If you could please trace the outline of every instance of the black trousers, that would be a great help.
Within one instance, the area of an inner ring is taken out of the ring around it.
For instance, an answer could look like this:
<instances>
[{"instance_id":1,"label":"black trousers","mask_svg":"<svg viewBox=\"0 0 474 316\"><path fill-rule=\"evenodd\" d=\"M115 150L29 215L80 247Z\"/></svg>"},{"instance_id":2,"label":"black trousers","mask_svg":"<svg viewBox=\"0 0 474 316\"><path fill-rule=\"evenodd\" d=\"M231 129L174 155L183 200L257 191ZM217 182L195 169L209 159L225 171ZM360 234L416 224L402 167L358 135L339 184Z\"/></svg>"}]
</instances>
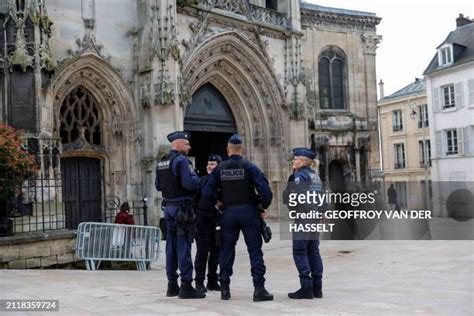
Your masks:
<instances>
[{"instance_id":1,"label":"black trousers","mask_svg":"<svg viewBox=\"0 0 474 316\"><path fill-rule=\"evenodd\" d=\"M216 217L207 217L198 213L197 220L197 225L196 242L197 248L195 262L195 278L196 282L205 282L206 266L208 267L208 275L207 273L208 282L217 282L218 280L217 268L219 263L219 258L220 248L217 247L216 242L216 235L215 230L218 220Z\"/></svg>"}]
</instances>

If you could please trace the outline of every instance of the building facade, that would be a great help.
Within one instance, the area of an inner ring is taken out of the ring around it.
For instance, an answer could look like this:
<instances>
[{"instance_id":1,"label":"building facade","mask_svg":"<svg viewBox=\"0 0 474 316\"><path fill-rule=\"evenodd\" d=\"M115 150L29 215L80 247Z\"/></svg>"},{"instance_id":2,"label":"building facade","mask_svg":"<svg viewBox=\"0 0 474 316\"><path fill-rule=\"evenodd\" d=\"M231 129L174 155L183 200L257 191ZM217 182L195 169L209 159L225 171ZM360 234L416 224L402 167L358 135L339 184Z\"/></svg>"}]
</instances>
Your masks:
<instances>
[{"instance_id":1,"label":"building facade","mask_svg":"<svg viewBox=\"0 0 474 316\"><path fill-rule=\"evenodd\" d=\"M429 205L431 198L425 193L431 191L431 143L429 129L429 121L425 80L416 78L416 80L405 87L390 95L381 98L378 103L380 118L381 144L385 187L388 188L393 183L397 193L398 202L400 207L411 209L421 209L425 205ZM381 83L381 91L383 91L383 83Z\"/></svg>"},{"instance_id":2,"label":"building facade","mask_svg":"<svg viewBox=\"0 0 474 316\"><path fill-rule=\"evenodd\" d=\"M446 203L443 203L456 188L474 182L474 25L473 21L461 16L456 20L457 26L437 48L437 53L433 58L424 72L427 84L427 95L430 119L430 135L433 140L433 151L432 180L442 187L435 194L441 197L435 206L437 213L441 216L447 216ZM452 182L451 187L440 183L446 181Z\"/></svg>"},{"instance_id":3,"label":"building facade","mask_svg":"<svg viewBox=\"0 0 474 316\"><path fill-rule=\"evenodd\" d=\"M294 0L266 1L205 0L201 1L149 0L16 1L7 0L0 4L0 46L3 52L0 58L0 121L28 131L29 148L39 155L42 174L59 175L61 183L55 188L64 227L74 228L78 222L92 218L103 221L119 201L148 199L148 223L156 224L160 211L161 197L153 186L157 159L170 149L165 136L171 131L185 129L192 133L192 150L190 154L200 172L204 172L204 165L209 153L225 154L226 139L237 131L244 138L247 156L264 171L276 196L269 213L277 217L283 210L280 196L290 172L289 155L292 147L310 146L320 154L322 178L329 184L347 185L356 181L370 181L372 165L378 166L375 57L380 37L375 30L381 19L372 13L322 7Z\"/></svg>"}]
</instances>

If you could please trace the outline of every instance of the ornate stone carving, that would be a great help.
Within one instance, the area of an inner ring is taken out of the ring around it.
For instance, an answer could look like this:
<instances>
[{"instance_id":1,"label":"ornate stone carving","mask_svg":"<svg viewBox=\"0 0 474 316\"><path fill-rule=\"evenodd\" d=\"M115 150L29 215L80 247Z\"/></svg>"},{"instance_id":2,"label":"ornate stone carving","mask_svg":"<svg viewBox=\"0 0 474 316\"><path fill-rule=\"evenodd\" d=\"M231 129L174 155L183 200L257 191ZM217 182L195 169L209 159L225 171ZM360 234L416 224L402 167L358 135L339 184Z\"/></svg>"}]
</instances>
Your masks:
<instances>
[{"instance_id":1,"label":"ornate stone carving","mask_svg":"<svg viewBox=\"0 0 474 316\"><path fill-rule=\"evenodd\" d=\"M154 92L155 96L154 103L156 105L168 105L172 104L175 100L176 96L175 89L175 83L171 80L169 76L165 76L162 71L159 80L158 78L158 83L154 87Z\"/></svg>"},{"instance_id":2,"label":"ornate stone carving","mask_svg":"<svg viewBox=\"0 0 474 316\"><path fill-rule=\"evenodd\" d=\"M301 24L304 26L315 26L330 29L341 29L354 31L376 31L376 26L381 22L381 18L374 16L366 15L368 16L359 16L319 11L315 9L311 9L301 8Z\"/></svg>"},{"instance_id":3,"label":"ornate stone carving","mask_svg":"<svg viewBox=\"0 0 474 316\"><path fill-rule=\"evenodd\" d=\"M103 45L98 42L94 34L95 20L95 0L82 0L82 17L84 25L85 30L85 34L83 38L75 40L77 45L78 45L78 49L75 51L69 50L68 53L74 57L78 57L87 53L92 53L105 59L109 61L110 57L105 57L102 52Z\"/></svg>"},{"instance_id":4,"label":"ornate stone carving","mask_svg":"<svg viewBox=\"0 0 474 316\"><path fill-rule=\"evenodd\" d=\"M151 44L151 50L150 58L152 59L156 56L160 61L164 61L171 55L175 60L179 60L181 52L180 53L179 43L177 39L175 17L173 5L161 6L159 0L154 0L151 10L150 36Z\"/></svg>"},{"instance_id":5,"label":"ornate stone carving","mask_svg":"<svg viewBox=\"0 0 474 316\"><path fill-rule=\"evenodd\" d=\"M43 32L41 37L42 39L39 49L40 65L41 68L46 70L47 71L53 71L57 68L57 64L56 60L52 57L51 48L50 49L49 39L45 32Z\"/></svg>"},{"instance_id":6,"label":"ornate stone carving","mask_svg":"<svg viewBox=\"0 0 474 316\"><path fill-rule=\"evenodd\" d=\"M75 51L69 50L68 53L73 56L75 57L88 53L93 53L105 59L107 59L102 53L101 51L103 47L103 45L98 43L96 39L94 34L90 31L86 31L86 33L83 38L84 39L77 39L76 42L77 46L78 44L78 49Z\"/></svg>"},{"instance_id":7,"label":"ornate stone carving","mask_svg":"<svg viewBox=\"0 0 474 316\"><path fill-rule=\"evenodd\" d=\"M202 9L209 10L218 9L244 16L252 23L261 23L284 28L288 26L286 15L263 7L251 4L247 1L237 0L202 0L198 2L198 6Z\"/></svg>"},{"instance_id":8,"label":"ornate stone carving","mask_svg":"<svg viewBox=\"0 0 474 316\"><path fill-rule=\"evenodd\" d=\"M150 86L149 79L146 77L145 77L142 82L140 86L140 101L142 106L144 107L148 107L151 105L150 94Z\"/></svg>"},{"instance_id":9,"label":"ornate stone carving","mask_svg":"<svg viewBox=\"0 0 474 316\"><path fill-rule=\"evenodd\" d=\"M366 54L371 54L375 55L376 53L377 45L381 42L382 38L382 36L374 34L375 33L362 33L361 36L362 41L364 44L364 49Z\"/></svg>"},{"instance_id":10,"label":"ornate stone carving","mask_svg":"<svg viewBox=\"0 0 474 316\"><path fill-rule=\"evenodd\" d=\"M306 96L303 90L305 84L305 80L301 48L301 38L295 35L290 35L285 42L285 92L290 113L290 117L293 119L298 120L302 119L304 115L304 105Z\"/></svg>"},{"instance_id":11,"label":"ornate stone carving","mask_svg":"<svg viewBox=\"0 0 474 316\"><path fill-rule=\"evenodd\" d=\"M25 21L26 19L24 13L20 11L16 15L12 15L17 29L16 33L15 50L9 57L10 71L13 71L13 66L19 66L24 73L27 67L33 67L33 57L29 55L27 49L26 44L26 40L24 31Z\"/></svg>"}]
</instances>

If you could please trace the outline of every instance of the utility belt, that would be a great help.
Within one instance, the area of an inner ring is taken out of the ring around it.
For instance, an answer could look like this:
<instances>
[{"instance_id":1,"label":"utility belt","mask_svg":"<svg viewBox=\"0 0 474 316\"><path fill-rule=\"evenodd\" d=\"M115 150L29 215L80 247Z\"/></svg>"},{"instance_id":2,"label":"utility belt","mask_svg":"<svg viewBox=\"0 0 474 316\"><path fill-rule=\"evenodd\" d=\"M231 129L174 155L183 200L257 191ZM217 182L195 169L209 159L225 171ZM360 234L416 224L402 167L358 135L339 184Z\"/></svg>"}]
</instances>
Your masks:
<instances>
[{"instance_id":1,"label":"utility belt","mask_svg":"<svg viewBox=\"0 0 474 316\"><path fill-rule=\"evenodd\" d=\"M176 214L177 226L177 235L186 237L188 241L192 243L196 235L196 214L194 208L194 201L183 201L178 204L177 215Z\"/></svg>"},{"instance_id":2,"label":"utility belt","mask_svg":"<svg viewBox=\"0 0 474 316\"><path fill-rule=\"evenodd\" d=\"M177 206L176 224L176 234L179 236L186 236L188 241L192 243L195 237L196 233L196 214L194 210L194 200L175 201L171 201L163 200L161 207L163 211L166 206ZM166 233L166 223L162 217L160 220L160 229Z\"/></svg>"},{"instance_id":3,"label":"utility belt","mask_svg":"<svg viewBox=\"0 0 474 316\"><path fill-rule=\"evenodd\" d=\"M217 209L209 210L205 210L197 209L197 215L198 217L211 220L212 219L216 219L220 218L221 215Z\"/></svg>"},{"instance_id":4,"label":"utility belt","mask_svg":"<svg viewBox=\"0 0 474 316\"><path fill-rule=\"evenodd\" d=\"M189 204L193 206L194 205L194 201L190 199L191 200L175 201L163 200L162 203L162 208L166 207L167 206L181 206L183 204Z\"/></svg>"}]
</instances>

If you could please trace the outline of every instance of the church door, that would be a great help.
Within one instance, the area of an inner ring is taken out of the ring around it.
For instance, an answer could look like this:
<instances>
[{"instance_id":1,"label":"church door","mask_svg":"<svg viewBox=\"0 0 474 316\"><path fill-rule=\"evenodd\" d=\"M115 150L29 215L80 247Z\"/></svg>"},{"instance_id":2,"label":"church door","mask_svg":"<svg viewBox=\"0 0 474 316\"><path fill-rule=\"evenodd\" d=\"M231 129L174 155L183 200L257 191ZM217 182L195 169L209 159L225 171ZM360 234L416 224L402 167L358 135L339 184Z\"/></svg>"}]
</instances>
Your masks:
<instances>
[{"instance_id":1,"label":"church door","mask_svg":"<svg viewBox=\"0 0 474 316\"><path fill-rule=\"evenodd\" d=\"M93 221L100 222L102 218L101 203L101 178L102 180L100 159L90 158L76 157L78 158L66 158L61 160L62 181L63 193L63 202L65 207L66 219L66 225L68 229L75 229L80 222L89 221Z\"/></svg>"},{"instance_id":2,"label":"church door","mask_svg":"<svg viewBox=\"0 0 474 316\"><path fill-rule=\"evenodd\" d=\"M232 112L224 98L216 88L210 84L206 84L199 89L193 96L191 105L187 108L184 121L184 130L191 132L191 149L189 156L195 160L195 167L198 171L200 176L205 175L208 156L211 154L216 154L221 155L225 160L227 142L231 135L237 132L235 121Z\"/></svg>"}]
</instances>

